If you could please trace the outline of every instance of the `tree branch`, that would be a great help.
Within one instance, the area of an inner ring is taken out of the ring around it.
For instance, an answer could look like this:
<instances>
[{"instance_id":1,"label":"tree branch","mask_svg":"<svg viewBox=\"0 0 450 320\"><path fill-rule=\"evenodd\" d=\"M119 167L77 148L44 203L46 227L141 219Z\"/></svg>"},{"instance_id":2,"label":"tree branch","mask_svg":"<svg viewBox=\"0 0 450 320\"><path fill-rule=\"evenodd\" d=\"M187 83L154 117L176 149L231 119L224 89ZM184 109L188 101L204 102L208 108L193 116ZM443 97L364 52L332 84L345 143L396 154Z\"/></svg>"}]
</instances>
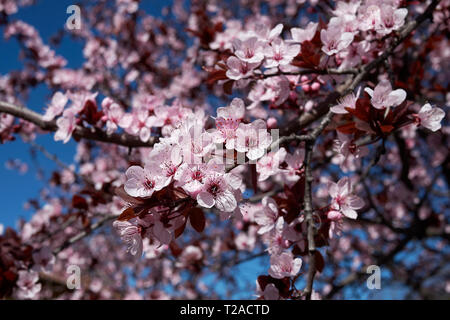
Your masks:
<instances>
[{"instance_id":1,"label":"tree branch","mask_svg":"<svg viewBox=\"0 0 450 320\"><path fill-rule=\"evenodd\" d=\"M126 133L115 133L109 134L97 128L93 129L85 128L77 125L72 135L77 139L85 139L131 147L150 147L158 140L152 136L148 142L143 142L138 136L134 136ZM32 110L25 107L15 105L4 101L0 101L0 113L6 113L30 122L41 128L42 130L54 132L58 129L55 121L47 121L43 119L42 115Z\"/></svg>"}]
</instances>

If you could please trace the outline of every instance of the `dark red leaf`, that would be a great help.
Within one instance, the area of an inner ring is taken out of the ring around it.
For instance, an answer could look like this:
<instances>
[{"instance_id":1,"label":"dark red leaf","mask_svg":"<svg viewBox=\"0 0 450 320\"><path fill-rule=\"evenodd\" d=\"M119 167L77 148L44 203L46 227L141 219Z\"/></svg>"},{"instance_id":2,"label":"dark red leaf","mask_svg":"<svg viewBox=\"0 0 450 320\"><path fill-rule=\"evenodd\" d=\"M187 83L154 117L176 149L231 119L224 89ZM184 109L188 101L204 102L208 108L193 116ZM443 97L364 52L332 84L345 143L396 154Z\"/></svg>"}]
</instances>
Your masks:
<instances>
[{"instance_id":1,"label":"dark red leaf","mask_svg":"<svg viewBox=\"0 0 450 320\"><path fill-rule=\"evenodd\" d=\"M176 239L177 238L184 232L187 222L187 220L185 220L185 222L178 228L174 231L174 235Z\"/></svg>"},{"instance_id":2,"label":"dark red leaf","mask_svg":"<svg viewBox=\"0 0 450 320\"><path fill-rule=\"evenodd\" d=\"M191 225L196 231L200 233L204 230L206 222L203 210L199 208L192 208L189 212L189 220Z\"/></svg>"},{"instance_id":3,"label":"dark red leaf","mask_svg":"<svg viewBox=\"0 0 450 320\"><path fill-rule=\"evenodd\" d=\"M223 89L226 94L231 95L232 93L232 89L234 81L232 80L228 80L230 81L226 81L223 85Z\"/></svg>"},{"instance_id":4,"label":"dark red leaf","mask_svg":"<svg viewBox=\"0 0 450 320\"><path fill-rule=\"evenodd\" d=\"M125 209L119 216L117 219L117 220L122 221L127 221L131 219L136 217L136 214L133 208L132 207Z\"/></svg>"},{"instance_id":5,"label":"dark red leaf","mask_svg":"<svg viewBox=\"0 0 450 320\"><path fill-rule=\"evenodd\" d=\"M127 194L124 189L122 185L121 187L115 189L115 194L121 198L125 201L132 204L144 204L144 202L143 200L139 198L133 197Z\"/></svg>"},{"instance_id":6,"label":"dark red leaf","mask_svg":"<svg viewBox=\"0 0 450 320\"><path fill-rule=\"evenodd\" d=\"M322 273L323 269L324 269L325 263L324 259L320 251L316 250L315 253L315 266L316 270L320 273Z\"/></svg>"},{"instance_id":7,"label":"dark red leaf","mask_svg":"<svg viewBox=\"0 0 450 320\"><path fill-rule=\"evenodd\" d=\"M72 199L72 207L77 209L86 210L88 209L88 204L86 200L82 197L78 195L74 195Z\"/></svg>"},{"instance_id":8,"label":"dark red leaf","mask_svg":"<svg viewBox=\"0 0 450 320\"><path fill-rule=\"evenodd\" d=\"M177 245L175 241L172 241L169 245L169 247L171 251L174 256L174 257L178 257L182 252L183 250Z\"/></svg>"}]
</instances>

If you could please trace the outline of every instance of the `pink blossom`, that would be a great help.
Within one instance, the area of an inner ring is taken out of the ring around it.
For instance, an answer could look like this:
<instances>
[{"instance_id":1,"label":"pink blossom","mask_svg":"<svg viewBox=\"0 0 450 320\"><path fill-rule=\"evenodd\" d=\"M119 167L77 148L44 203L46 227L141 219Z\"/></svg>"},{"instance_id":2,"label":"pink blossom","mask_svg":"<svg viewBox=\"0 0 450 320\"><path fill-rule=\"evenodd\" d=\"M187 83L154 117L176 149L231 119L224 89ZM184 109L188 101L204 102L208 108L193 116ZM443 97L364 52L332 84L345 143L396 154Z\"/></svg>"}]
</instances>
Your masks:
<instances>
[{"instance_id":1,"label":"pink blossom","mask_svg":"<svg viewBox=\"0 0 450 320\"><path fill-rule=\"evenodd\" d=\"M156 207L151 210L150 214L146 216L142 219L138 219L139 224L143 226L146 230L145 234L153 239L157 240L161 245L166 245L170 244L174 237L174 230L181 226L185 221L183 215L176 218L170 219L170 222L167 222L168 218L166 214L164 214L164 208L160 208Z\"/></svg>"},{"instance_id":2,"label":"pink blossom","mask_svg":"<svg viewBox=\"0 0 450 320\"><path fill-rule=\"evenodd\" d=\"M424 105L423 105L418 114L418 118L420 119L420 125L427 128L432 131L434 132L440 129L441 127L441 122L444 117L445 117L445 113L442 109L435 107L434 108L428 103Z\"/></svg>"},{"instance_id":3,"label":"pink blossom","mask_svg":"<svg viewBox=\"0 0 450 320\"><path fill-rule=\"evenodd\" d=\"M289 165L288 166L284 171L283 169L283 175L285 179L286 185L291 186L299 180L301 173L302 175L301 169L303 165L304 158L305 152L304 154L304 149L296 149L293 154L287 153L285 158L285 162Z\"/></svg>"},{"instance_id":4,"label":"pink blossom","mask_svg":"<svg viewBox=\"0 0 450 320\"><path fill-rule=\"evenodd\" d=\"M272 255L270 261L271 267L270 265L269 274L270 276L277 279L282 279L286 277L293 277L297 275L300 270L303 261L299 258L293 258L292 252L284 252L279 255Z\"/></svg>"},{"instance_id":5,"label":"pink blossom","mask_svg":"<svg viewBox=\"0 0 450 320\"><path fill-rule=\"evenodd\" d=\"M276 174L281 171L279 167L281 163L285 160L286 155L287 151L283 148L281 148L276 152L271 152L259 159L256 166L256 170L259 175L258 181L264 181L271 176Z\"/></svg>"},{"instance_id":6,"label":"pink blossom","mask_svg":"<svg viewBox=\"0 0 450 320\"><path fill-rule=\"evenodd\" d=\"M234 242L238 250L245 250L251 252L254 250L256 242L256 227L254 226L250 226L247 232L241 232L235 237Z\"/></svg>"},{"instance_id":7,"label":"pink blossom","mask_svg":"<svg viewBox=\"0 0 450 320\"><path fill-rule=\"evenodd\" d=\"M47 121L51 121L52 120L63 112L64 108L68 101L68 99L66 95L58 91L53 96L50 104L46 110L45 114L43 116L43 120Z\"/></svg>"},{"instance_id":8,"label":"pink blossom","mask_svg":"<svg viewBox=\"0 0 450 320\"><path fill-rule=\"evenodd\" d=\"M227 63L228 69L226 72L226 76L231 79L234 80L238 80L249 77L253 74L253 70L257 67L259 63L251 63L242 61L236 57L232 56L227 59Z\"/></svg>"},{"instance_id":9,"label":"pink blossom","mask_svg":"<svg viewBox=\"0 0 450 320\"><path fill-rule=\"evenodd\" d=\"M148 123L149 115L149 109L142 107L137 107L139 108L134 108L131 114L129 113L124 114L120 120L119 125L124 128L128 132L134 135L137 135L144 142L148 141L151 135L149 121ZM116 117L118 112L116 109Z\"/></svg>"},{"instance_id":10,"label":"pink blossom","mask_svg":"<svg viewBox=\"0 0 450 320\"><path fill-rule=\"evenodd\" d=\"M208 174L208 170L213 170L208 165L203 163L199 164L191 164L183 163L179 169L180 174L175 178L177 181L175 184L177 187L180 186L186 191L190 193L192 197L196 197L203 187L205 181Z\"/></svg>"},{"instance_id":11,"label":"pink blossom","mask_svg":"<svg viewBox=\"0 0 450 320\"><path fill-rule=\"evenodd\" d=\"M389 80L383 79L385 80L380 81L378 85L373 90L369 88L365 88L365 90L371 97L371 102L372 106L378 109L383 109L389 107L394 107L400 105L406 98L406 92L402 89L392 90L391 84L390 84Z\"/></svg>"},{"instance_id":12,"label":"pink blossom","mask_svg":"<svg viewBox=\"0 0 450 320\"><path fill-rule=\"evenodd\" d=\"M239 188L242 180L233 174L222 174L215 172L211 172L206 178L202 191L198 194L196 198L199 205L206 208L210 208L215 207L221 211L226 212L233 212L237 206L237 201L233 191Z\"/></svg>"},{"instance_id":13,"label":"pink blossom","mask_svg":"<svg viewBox=\"0 0 450 320\"><path fill-rule=\"evenodd\" d=\"M304 42L305 41L311 41L313 38L316 32L319 23L309 22L305 29L299 28L291 28L291 32L292 40L287 40L287 42L300 43Z\"/></svg>"},{"instance_id":14,"label":"pink blossom","mask_svg":"<svg viewBox=\"0 0 450 320\"><path fill-rule=\"evenodd\" d=\"M58 141L62 140L64 144L65 143L69 141L76 126L76 119L75 115L74 110L71 109L67 109L60 118L57 119L56 124L58 128L56 132L55 131L54 140Z\"/></svg>"},{"instance_id":15,"label":"pink blossom","mask_svg":"<svg viewBox=\"0 0 450 320\"><path fill-rule=\"evenodd\" d=\"M113 222L113 227L118 231L121 238L128 246L127 251L138 258L142 257L143 248L143 244L141 236L141 227L137 223L136 219L133 219L129 221L121 221L117 220Z\"/></svg>"},{"instance_id":16,"label":"pink blossom","mask_svg":"<svg viewBox=\"0 0 450 320\"><path fill-rule=\"evenodd\" d=\"M265 288L261 295L264 299L265 300L279 300L280 298L279 291L273 283L268 283Z\"/></svg>"},{"instance_id":17,"label":"pink blossom","mask_svg":"<svg viewBox=\"0 0 450 320\"><path fill-rule=\"evenodd\" d=\"M284 27L283 24L279 24L274 27L273 29L269 29L266 24L257 24L255 28L256 30L256 34L260 40L264 42L269 43L276 39L281 33Z\"/></svg>"},{"instance_id":18,"label":"pink blossom","mask_svg":"<svg viewBox=\"0 0 450 320\"><path fill-rule=\"evenodd\" d=\"M334 151L338 153L337 158L339 164L343 165L349 158L353 159L357 159L363 157L367 155L369 151L367 147L363 146L357 146L351 138L350 136L338 132L338 140L335 140Z\"/></svg>"},{"instance_id":19,"label":"pink blossom","mask_svg":"<svg viewBox=\"0 0 450 320\"><path fill-rule=\"evenodd\" d=\"M398 29L404 25L405 18L409 11L405 8L396 9L389 4L385 4L381 6L379 23L375 30L382 35L388 34L393 31Z\"/></svg>"},{"instance_id":20,"label":"pink blossom","mask_svg":"<svg viewBox=\"0 0 450 320\"><path fill-rule=\"evenodd\" d=\"M348 15L352 16L356 15L357 11L360 6L361 2L359 1L351 1L347 3L348 2L342 1L338 1L336 5L336 9L332 11L335 16L341 16Z\"/></svg>"},{"instance_id":21,"label":"pink blossom","mask_svg":"<svg viewBox=\"0 0 450 320\"><path fill-rule=\"evenodd\" d=\"M375 29L380 25L381 21L380 13L380 9L378 5L368 5L370 6L366 6L365 11L360 14L359 17L359 22L360 26L359 26L362 31L374 30Z\"/></svg>"},{"instance_id":22,"label":"pink blossom","mask_svg":"<svg viewBox=\"0 0 450 320\"><path fill-rule=\"evenodd\" d=\"M268 132L265 121L259 119L249 124L241 123L238 128L236 132L237 139L236 143L235 148L238 152L246 153L247 157L251 160L255 160L263 156L266 150L270 145L272 141L272 138Z\"/></svg>"},{"instance_id":23,"label":"pink blossom","mask_svg":"<svg viewBox=\"0 0 450 320\"><path fill-rule=\"evenodd\" d=\"M352 187L350 179L348 177L344 177L336 183L329 181L328 186L328 192L332 199L330 207L332 210L329 211L335 211L341 213L347 217L353 219L357 219L357 212L354 210L361 209L364 205L363 200L357 196L352 194Z\"/></svg>"},{"instance_id":24,"label":"pink blossom","mask_svg":"<svg viewBox=\"0 0 450 320\"><path fill-rule=\"evenodd\" d=\"M266 101L271 101L275 103L275 105L280 105L288 99L290 92L290 81L286 76L282 75L275 77L271 77L262 81L258 81L258 82L252 89L249 94L248 98L254 102L246 109L250 110L258 106L261 102Z\"/></svg>"},{"instance_id":25,"label":"pink blossom","mask_svg":"<svg viewBox=\"0 0 450 320\"><path fill-rule=\"evenodd\" d=\"M217 118L230 119L241 120L244 118L245 112L245 105L243 100L239 98L234 98L228 107L221 107L217 108Z\"/></svg>"},{"instance_id":26,"label":"pink blossom","mask_svg":"<svg viewBox=\"0 0 450 320\"><path fill-rule=\"evenodd\" d=\"M178 262L177 260L176 266L179 267L183 268L195 263L201 260L203 256L202 250L197 246L191 245L189 245L183 249L183 251L180 256Z\"/></svg>"},{"instance_id":27,"label":"pink blossom","mask_svg":"<svg viewBox=\"0 0 450 320\"><path fill-rule=\"evenodd\" d=\"M118 129L119 125L122 126L127 127L127 124L122 120L125 113L122 107L109 98L105 98L102 102L102 108L105 114L102 120L106 121L107 134L110 134L114 132Z\"/></svg>"},{"instance_id":28,"label":"pink blossom","mask_svg":"<svg viewBox=\"0 0 450 320\"><path fill-rule=\"evenodd\" d=\"M285 66L291 63L292 60L297 56L300 51L300 45L296 45L286 44L283 40L279 39L275 39L271 44L266 46L264 50L264 53L266 57L265 67L270 68L281 66Z\"/></svg>"},{"instance_id":29,"label":"pink blossom","mask_svg":"<svg viewBox=\"0 0 450 320\"><path fill-rule=\"evenodd\" d=\"M18 294L19 298L26 299L31 299L35 297L41 290L42 285L40 283L36 283L39 281L39 276L37 272L32 270L26 271L28 270L22 270L18 272L19 277L16 284L19 289Z\"/></svg>"},{"instance_id":30,"label":"pink blossom","mask_svg":"<svg viewBox=\"0 0 450 320\"><path fill-rule=\"evenodd\" d=\"M215 143L226 143L226 149L234 150L236 135L236 131L244 116L245 112L245 106L243 101L238 98L234 98L231 103L229 107L221 107L217 109L217 118L215 119L217 131L213 135L213 139Z\"/></svg>"},{"instance_id":31,"label":"pink blossom","mask_svg":"<svg viewBox=\"0 0 450 320\"><path fill-rule=\"evenodd\" d=\"M330 109L333 113L340 114L346 114L349 112L344 108L348 108L355 109L356 107L356 102L358 98L360 90L357 91L359 92L355 95L353 92L345 96L338 101L338 104L330 108Z\"/></svg>"},{"instance_id":32,"label":"pink blossom","mask_svg":"<svg viewBox=\"0 0 450 320\"><path fill-rule=\"evenodd\" d=\"M42 269L47 272L50 272L55 262L55 257L49 247L43 247L38 251L33 253L33 260L38 268L37 269L43 268Z\"/></svg>"},{"instance_id":33,"label":"pink blossom","mask_svg":"<svg viewBox=\"0 0 450 320\"><path fill-rule=\"evenodd\" d=\"M156 164L153 163L148 165L143 168L139 166L132 166L126 170L126 176L127 180L124 186L125 191L131 196L136 197L150 197L154 191L160 190L166 185L167 181L166 177L162 176L160 169Z\"/></svg>"},{"instance_id":34,"label":"pink blossom","mask_svg":"<svg viewBox=\"0 0 450 320\"><path fill-rule=\"evenodd\" d=\"M278 255L282 253L284 249L287 249L291 244L285 236L287 225L284 220L283 216L279 216L275 223L275 227L270 231L262 235L264 241L268 247L267 251L272 255Z\"/></svg>"},{"instance_id":35,"label":"pink blossom","mask_svg":"<svg viewBox=\"0 0 450 320\"><path fill-rule=\"evenodd\" d=\"M160 169L160 174L167 179L164 183L164 186L166 186L175 179L181 174L179 170L180 165L182 164L183 158L181 147L177 145L174 146L166 144L156 144L153 149L150 153L149 158L149 164L153 163L158 165Z\"/></svg>"},{"instance_id":36,"label":"pink blossom","mask_svg":"<svg viewBox=\"0 0 450 320\"><path fill-rule=\"evenodd\" d=\"M184 161L188 163L193 163L197 164L202 162L203 157L207 156L213 149L214 146L213 141L213 134L209 132L204 131L202 127L193 123L188 123L186 122L180 129L178 133L178 141L180 148L181 146Z\"/></svg>"},{"instance_id":37,"label":"pink blossom","mask_svg":"<svg viewBox=\"0 0 450 320\"><path fill-rule=\"evenodd\" d=\"M264 54L263 50L264 46L262 42L259 41L257 37L251 37L243 41L237 38L233 40L234 53L241 61L249 63L260 63L264 58Z\"/></svg>"},{"instance_id":38,"label":"pink blossom","mask_svg":"<svg viewBox=\"0 0 450 320\"><path fill-rule=\"evenodd\" d=\"M262 209L254 213L254 217L255 221L260 227L257 234L263 234L268 232L272 230L275 226L276 221L278 217L278 208L275 201L269 197L264 197L262 201L263 207Z\"/></svg>"},{"instance_id":39,"label":"pink blossom","mask_svg":"<svg viewBox=\"0 0 450 320\"><path fill-rule=\"evenodd\" d=\"M326 30L321 30L320 37L323 44L322 49L327 55L333 55L347 48L352 42L354 37L353 33L349 32L343 32L338 28L329 28Z\"/></svg>"}]
</instances>

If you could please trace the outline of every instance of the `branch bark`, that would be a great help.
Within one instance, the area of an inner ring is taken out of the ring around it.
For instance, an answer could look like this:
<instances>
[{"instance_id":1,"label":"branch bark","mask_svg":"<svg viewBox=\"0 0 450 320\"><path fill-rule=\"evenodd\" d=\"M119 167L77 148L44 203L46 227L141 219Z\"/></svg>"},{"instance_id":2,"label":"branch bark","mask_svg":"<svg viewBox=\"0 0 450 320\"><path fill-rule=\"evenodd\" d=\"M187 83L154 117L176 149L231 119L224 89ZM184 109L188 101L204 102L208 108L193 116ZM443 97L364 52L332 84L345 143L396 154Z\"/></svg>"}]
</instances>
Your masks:
<instances>
[{"instance_id":1,"label":"branch bark","mask_svg":"<svg viewBox=\"0 0 450 320\"><path fill-rule=\"evenodd\" d=\"M109 134L97 128L95 129L91 129L79 126L76 127L72 135L77 139L84 139L120 145L128 147L150 147L158 140L152 136L148 142L143 142L138 136L134 136L126 133L115 133ZM28 108L2 101L0 101L0 113L6 113L30 122L36 125L43 130L53 132L57 130L58 128L55 121L48 121L44 120L42 115Z\"/></svg>"}]
</instances>

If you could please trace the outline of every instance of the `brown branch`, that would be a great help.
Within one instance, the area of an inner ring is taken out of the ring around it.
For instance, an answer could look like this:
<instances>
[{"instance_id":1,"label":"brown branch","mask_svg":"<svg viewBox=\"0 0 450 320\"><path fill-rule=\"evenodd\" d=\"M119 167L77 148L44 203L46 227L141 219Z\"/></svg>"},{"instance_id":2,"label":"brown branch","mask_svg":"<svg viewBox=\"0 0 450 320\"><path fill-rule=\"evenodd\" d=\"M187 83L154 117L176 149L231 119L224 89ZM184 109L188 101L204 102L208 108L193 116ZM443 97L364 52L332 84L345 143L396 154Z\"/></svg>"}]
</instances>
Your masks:
<instances>
[{"instance_id":1,"label":"brown branch","mask_svg":"<svg viewBox=\"0 0 450 320\"><path fill-rule=\"evenodd\" d=\"M151 137L149 142L142 142L139 137L131 135L127 133L115 133L109 134L97 128L91 129L79 126L76 127L72 134L75 139L85 139L131 147L150 147L158 140L154 137ZM30 122L41 128L42 130L54 132L58 129L55 121L47 121L43 119L42 115L32 110L25 107L15 105L4 101L0 101L0 113L6 113Z\"/></svg>"},{"instance_id":2,"label":"brown branch","mask_svg":"<svg viewBox=\"0 0 450 320\"><path fill-rule=\"evenodd\" d=\"M291 75L295 76L302 75L314 74L323 75L349 75L353 74L354 75L359 73L359 70L355 68L351 68L342 70L331 68L333 69L303 69L298 71L290 72L280 72L265 74L256 75L257 78L263 79L272 77L286 75L284 76Z\"/></svg>"},{"instance_id":3,"label":"brown branch","mask_svg":"<svg viewBox=\"0 0 450 320\"><path fill-rule=\"evenodd\" d=\"M68 247L84 238L89 235L95 230L99 228L105 223L109 221L114 219L118 217L115 215L110 215L104 217L93 223L89 226L87 230L84 230L72 237L66 241L59 247L53 250L53 253L55 256Z\"/></svg>"}]
</instances>

